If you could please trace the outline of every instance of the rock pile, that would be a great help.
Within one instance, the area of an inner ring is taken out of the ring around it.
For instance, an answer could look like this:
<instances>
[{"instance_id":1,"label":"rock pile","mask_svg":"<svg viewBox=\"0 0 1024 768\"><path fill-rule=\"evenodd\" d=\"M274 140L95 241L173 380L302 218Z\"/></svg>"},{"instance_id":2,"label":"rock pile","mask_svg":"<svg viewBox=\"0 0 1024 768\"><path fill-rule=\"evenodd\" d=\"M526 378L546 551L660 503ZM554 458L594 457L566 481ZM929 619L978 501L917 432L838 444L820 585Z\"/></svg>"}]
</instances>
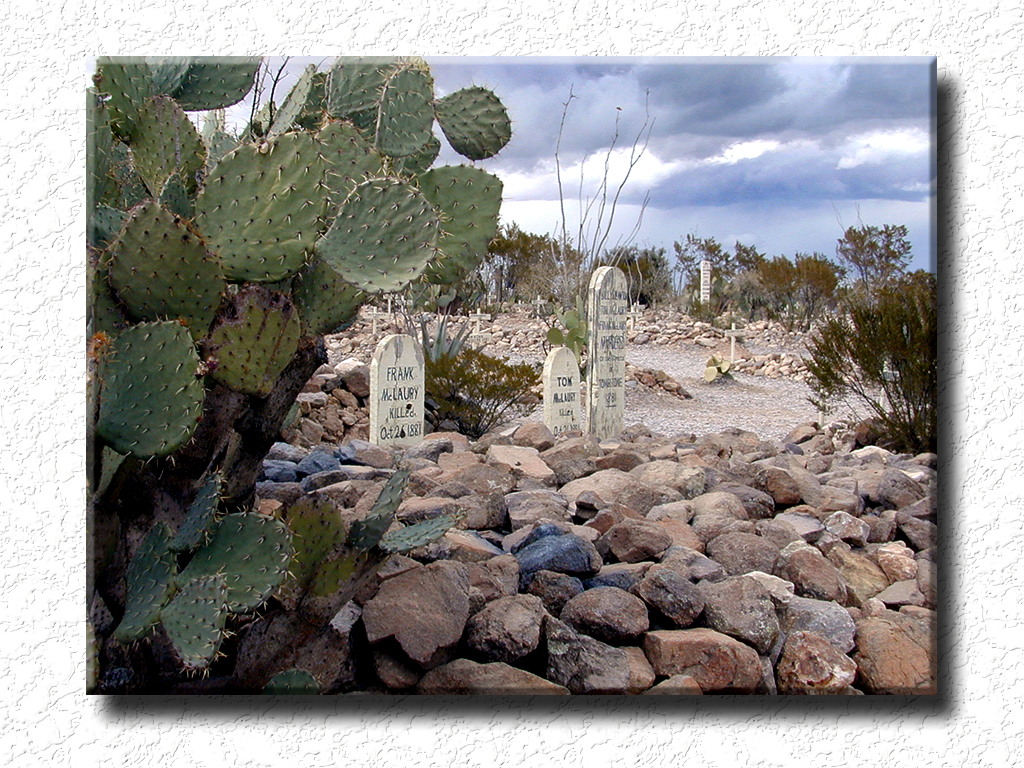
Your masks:
<instances>
[{"instance_id":1,"label":"rock pile","mask_svg":"<svg viewBox=\"0 0 1024 768\"><path fill-rule=\"evenodd\" d=\"M333 623L338 636L316 668L328 690L425 693L684 694L712 693L883 694L929 693L936 690L936 457L900 455L856 443L855 434L803 425L776 442L736 429L708 435L663 437L637 426L604 443L579 434L554 437L542 424L527 422L508 435L490 434L475 443L458 434L437 433L405 451L380 448L348 435L359 424L345 425L346 444L306 450L280 443L268 458L257 490L263 510L287 517L290 505L307 493L333 501L345 521L367 513L387 477L400 465L413 471L395 523L396 527L455 511L466 513L459 529L408 556L393 556Z\"/></svg>"}]
</instances>

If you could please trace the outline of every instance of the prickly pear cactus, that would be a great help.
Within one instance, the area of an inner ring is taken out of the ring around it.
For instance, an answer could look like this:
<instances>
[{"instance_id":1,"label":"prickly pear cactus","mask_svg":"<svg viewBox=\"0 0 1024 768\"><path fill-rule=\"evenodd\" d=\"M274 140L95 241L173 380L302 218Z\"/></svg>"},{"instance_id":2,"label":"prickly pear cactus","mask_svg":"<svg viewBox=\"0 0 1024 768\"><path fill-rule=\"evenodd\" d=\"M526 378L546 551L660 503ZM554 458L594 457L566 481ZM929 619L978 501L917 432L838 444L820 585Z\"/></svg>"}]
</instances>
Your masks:
<instances>
[{"instance_id":1,"label":"prickly pear cactus","mask_svg":"<svg viewBox=\"0 0 1024 768\"><path fill-rule=\"evenodd\" d=\"M287 617L288 632L262 651L279 666L290 648L308 640L302 627L321 625L388 556L433 541L458 521L448 517L390 532L408 475L397 471L368 517L349 526L323 505L293 506L283 521L254 512L256 474L305 382L327 358L322 335L353 321L361 304L374 294L408 289L444 291L480 263L497 225L503 187L497 177L471 166L433 168L444 136L457 152L474 161L497 154L510 138L509 118L496 95L476 86L437 100L429 66L422 59L340 59L324 71L309 66L280 104L257 104L249 126L236 135L226 128L223 112L259 87L263 63L252 58L107 58L99 58L87 109L88 399L89 531L102 532L88 586L120 621L96 639L100 678L110 639L135 653L141 641L169 643L170 653L149 653L134 659L155 692L181 672L215 669L228 633L258 610ZM190 112L216 110L201 122ZM175 669L159 666L176 658Z\"/></svg>"}]
</instances>

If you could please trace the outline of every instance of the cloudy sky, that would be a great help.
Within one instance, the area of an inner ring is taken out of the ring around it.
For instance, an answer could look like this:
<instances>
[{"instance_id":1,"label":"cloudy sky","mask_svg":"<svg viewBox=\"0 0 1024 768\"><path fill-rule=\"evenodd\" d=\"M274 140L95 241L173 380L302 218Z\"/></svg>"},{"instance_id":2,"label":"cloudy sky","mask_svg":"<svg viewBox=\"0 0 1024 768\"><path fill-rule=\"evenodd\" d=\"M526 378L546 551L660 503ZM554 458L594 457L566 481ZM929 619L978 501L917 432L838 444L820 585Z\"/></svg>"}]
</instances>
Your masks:
<instances>
[{"instance_id":1,"label":"cloudy sky","mask_svg":"<svg viewBox=\"0 0 1024 768\"><path fill-rule=\"evenodd\" d=\"M673 243L692 233L731 246L738 240L773 256L818 251L834 258L836 242L847 225L906 224L914 252L913 268L934 269L935 249L932 219L936 184L933 140L934 68L930 58L494 58L430 57L438 97L472 84L489 86L501 97L513 121L513 138L498 157L479 164L504 180L503 220L535 233L554 232L561 224L555 156L564 104L572 92L559 153L570 234L579 228L579 200L593 198L608 166L607 180L613 193L626 176L634 141L647 119L646 144L621 193L607 244L626 242L643 214L633 245L664 247L671 257ZM284 93L305 64L316 61L326 68L327 60L292 59L277 94ZM445 147L440 162L466 162ZM592 212L587 221L592 237L598 220ZM619 143L608 154L617 129Z\"/></svg>"}]
</instances>

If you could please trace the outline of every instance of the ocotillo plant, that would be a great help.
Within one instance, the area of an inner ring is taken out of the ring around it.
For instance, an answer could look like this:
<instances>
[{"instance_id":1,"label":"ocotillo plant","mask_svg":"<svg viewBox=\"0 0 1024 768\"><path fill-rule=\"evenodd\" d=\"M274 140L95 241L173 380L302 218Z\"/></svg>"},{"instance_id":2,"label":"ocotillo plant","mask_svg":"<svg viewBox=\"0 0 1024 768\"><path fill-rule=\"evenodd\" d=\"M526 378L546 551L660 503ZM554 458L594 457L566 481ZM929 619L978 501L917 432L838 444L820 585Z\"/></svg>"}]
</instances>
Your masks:
<instances>
[{"instance_id":1,"label":"ocotillo plant","mask_svg":"<svg viewBox=\"0 0 1024 768\"><path fill-rule=\"evenodd\" d=\"M395 473L368 519L346 525L332 506L299 502L277 520L254 511L254 488L260 467L300 389L327 357L322 335L350 323L367 297L418 283L446 286L479 264L496 229L502 186L496 176L473 166L430 167L440 151L434 121L457 152L474 161L496 155L511 137L508 114L494 93L474 86L436 100L429 67L420 59L338 60L327 73L308 68L279 107L266 103L238 138L223 131L214 119L201 135L186 112L230 108L252 91L261 63L259 59L100 59L88 99L88 515L91 691L173 691L188 671L221 675L224 690L258 690L300 654L389 553L408 550L437 538L456 521L449 517L387 534L404 489L405 474ZM224 639L244 627L242 642L233 646Z\"/></svg>"}]
</instances>

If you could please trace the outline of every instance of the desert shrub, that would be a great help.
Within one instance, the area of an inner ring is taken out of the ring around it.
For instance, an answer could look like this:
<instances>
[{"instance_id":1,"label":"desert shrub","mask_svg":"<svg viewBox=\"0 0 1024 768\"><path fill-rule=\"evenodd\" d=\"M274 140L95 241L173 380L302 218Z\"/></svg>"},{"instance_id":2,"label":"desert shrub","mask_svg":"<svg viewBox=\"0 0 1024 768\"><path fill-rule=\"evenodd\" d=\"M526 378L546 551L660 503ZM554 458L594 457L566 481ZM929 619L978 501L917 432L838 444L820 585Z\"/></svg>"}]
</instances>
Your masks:
<instances>
[{"instance_id":1,"label":"desert shrub","mask_svg":"<svg viewBox=\"0 0 1024 768\"><path fill-rule=\"evenodd\" d=\"M935 275L917 272L892 281L876 290L873 300L862 298L851 301L846 312L826 320L809 344L810 358L806 360L811 375L812 401L822 409L830 402L854 400L868 407L882 423L887 446L896 450L918 452L935 450L937 425L937 287Z\"/></svg>"},{"instance_id":2,"label":"desert shrub","mask_svg":"<svg viewBox=\"0 0 1024 768\"><path fill-rule=\"evenodd\" d=\"M539 372L528 363L511 364L507 360L493 357L473 348L466 348L458 355L442 355L435 358L427 357L425 366L426 418L435 427L446 421L454 423L461 434L476 439L508 419L531 409L534 403L527 402L532 390L539 382Z\"/></svg>"}]
</instances>

